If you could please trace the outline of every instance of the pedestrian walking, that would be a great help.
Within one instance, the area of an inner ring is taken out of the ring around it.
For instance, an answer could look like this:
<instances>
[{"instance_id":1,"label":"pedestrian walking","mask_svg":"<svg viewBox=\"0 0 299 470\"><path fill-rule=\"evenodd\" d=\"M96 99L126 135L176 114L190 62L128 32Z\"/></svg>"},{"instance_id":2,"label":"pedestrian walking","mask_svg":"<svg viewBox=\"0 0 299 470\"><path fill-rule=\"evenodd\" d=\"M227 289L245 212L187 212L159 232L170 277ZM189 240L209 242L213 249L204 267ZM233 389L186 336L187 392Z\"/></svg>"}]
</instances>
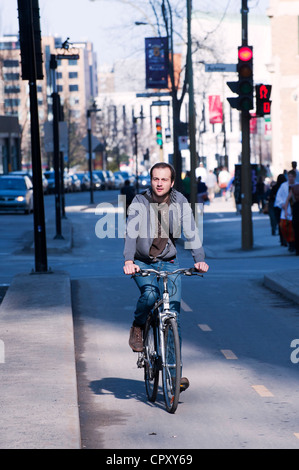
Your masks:
<instances>
[{"instance_id":1,"label":"pedestrian walking","mask_svg":"<svg viewBox=\"0 0 299 470\"><path fill-rule=\"evenodd\" d=\"M287 207L290 202L292 213L292 222L294 231L294 235L295 241L294 240L295 252L296 256L299 256L299 184L295 183L291 188L286 202L285 205L285 210L287 210Z\"/></svg>"},{"instance_id":2,"label":"pedestrian walking","mask_svg":"<svg viewBox=\"0 0 299 470\"><path fill-rule=\"evenodd\" d=\"M191 183L190 171L187 171L185 176L182 181L183 189L183 193L189 203L190 201Z\"/></svg>"},{"instance_id":3,"label":"pedestrian walking","mask_svg":"<svg viewBox=\"0 0 299 470\"><path fill-rule=\"evenodd\" d=\"M201 177L201 181L204 182L206 181L207 175L207 171L203 164L204 163L200 163L199 167L196 168L195 172L196 178Z\"/></svg>"},{"instance_id":4,"label":"pedestrian walking","mask_svg":"<svg viewBox=\"0 0 299 470\"><path fill-rule=\"evenodd\" d=\"M259 176L257 181L256 188L257 202L260 214L262 212L265 206L265 195L266 197L265 190L264 176Z\"/></svg>"},{"instance_id":5,"label":"pedestrian walking","mask_svg":"<svg viewBox=\"0 0 299 470\"><path fill-rule=\"evenodd\" d=\"M135 196L135 189L131 184L129 179L125 180L124 185L121 189L121 195L124 195L126 198L125 208L126 212L126 217L128 213L128 208L129 206L132 202Z\"/></svg>"},{"instance_id":6,"label":"pedestrian walking","mask_svg":"<svg viewBox=\"0 0 299 470\"><path fill-rule=\"evenodd\" d=\"M296 184L299 183L299 170L297 168L297 163L296 161L292 161L291 163L292 167L292 171L293 169L296 173L296 177L295 180Z\"/></svg>"},{"instance_id":7,"label":"pedestrian walking","mask_svg":"<svg viewBox=\"0 0 299 470\"><path fill-rule=\"evenodd\" d=\"M231 178L231 176L226 167L223 167L219 173L218 176L218 182L221 193L221 196L224 197L225 195L227 186Z\"/></svg>"},{"instance_id":8,"label":"pedestrian walking","mask_svg":"<svg viewBox=\"0 0 299 470\"><path fill-rule=\"evenodd\" d=\"M216 188L217 186L217 178L213 170L209 170L209 172L207 176L205 184L206 184L208 191L208 196L211 203L214 200Z\"/></svg>"},{"instance_id":9,"label":"pedestrian walking","mask_svg":"<svg viewBox=\"0 0 299 470\"><path fill-rule=\"evenodd\" d=\"M203 182L202 181L200 175L197 180L197 202L203 204L209 201L208 194L208 189L205 183Z\"/></svg>"},{"instance_id":10,"label":"pedestrian walking","mask_svg":"<svg viewBox=\"0 0 299 470\"><path fill-rule=\"evenodd\" d=\"M272 235L276 235L276 229L278 228L280 238L280 242L282 246L286 246L286 242L283 238L279 224L280 220L281 208L274 206L276 195L282 183L286 181L284 174L279 174L276 182L272 182L268 195L267 199L268 205L268 213L270 220Z\"/></svg>"},{"instance_id":11,"label":"pedestrian walking","mask_svg":"<svg viewBox=\"0 0 299 470\"><path fill-rule=\"evenodd\" d=\"M287 199L289 195L290 189L295 183L296 173L293 169L288 172L288 179L286 182L282 183L278 191L275 199L274 206L281 208L280 221L280 226L283 237L286 241L288 243L289 249L291 252L295 251L295 240L293 227L292 222L292 212L290 202L285 206Z\"/></svg>"}]
</instances>

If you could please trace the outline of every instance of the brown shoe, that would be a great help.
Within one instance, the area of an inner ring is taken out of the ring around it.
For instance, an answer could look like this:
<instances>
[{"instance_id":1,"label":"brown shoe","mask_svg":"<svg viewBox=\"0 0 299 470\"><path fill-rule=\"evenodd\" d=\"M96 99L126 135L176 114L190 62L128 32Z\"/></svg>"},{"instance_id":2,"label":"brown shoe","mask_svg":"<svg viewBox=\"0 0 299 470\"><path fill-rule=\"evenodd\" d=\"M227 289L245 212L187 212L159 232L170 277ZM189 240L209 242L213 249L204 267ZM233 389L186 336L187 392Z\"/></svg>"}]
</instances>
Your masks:
<instances>
[{"instance_id":1,"label":"brown shoe","mask_svg":"<svg viewBox=\"0 0 299 470\"><path fill-rule=\"evenodd\" d=\"M143 350L143 340L142 329L139 327L132 326L130 330L129 345L135 353L136 352L142 352Z\"/></svg>"}]
</instances>

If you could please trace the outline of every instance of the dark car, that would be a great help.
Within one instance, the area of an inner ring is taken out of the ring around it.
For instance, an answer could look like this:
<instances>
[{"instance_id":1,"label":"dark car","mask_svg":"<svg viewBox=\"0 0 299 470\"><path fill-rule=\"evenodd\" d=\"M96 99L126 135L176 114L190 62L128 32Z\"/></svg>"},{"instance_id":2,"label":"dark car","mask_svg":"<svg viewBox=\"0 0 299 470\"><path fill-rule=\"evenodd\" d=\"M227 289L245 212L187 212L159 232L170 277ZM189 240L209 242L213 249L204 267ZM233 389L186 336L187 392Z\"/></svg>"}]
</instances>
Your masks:
<instances>
[{"instance_id":1,"label":"dark car","mask_svg":"<svg viewBox=\"0 0 299 470\"><path fill-rule=\"evenodd\" d=\"M76 192L77 191L81 191L81 183L77 175L75 174L71 174L69 175L72 181L72 191Z\"/></svg>"},{"instance_id":2,"label":"dark car","mask_svg":"<svg viewBox=\"0 0 299 470\"><path fill-rule=\"evenodd\" d=\"M32 173L31 171L23 170L17 170L19 171L14 171L9 173L9 176L27 176L29 177L31 181L33 181L32 177ZM47 194L48 190L48 181L45 177L43 173L42 176L42 182L43 190L44 194Z\"/></svg>"},{"instance_id":3,"label":"dark car","mask_svg":"<svg viewBox=\"0 0 299 470\"><path fill-rule=\"evenodd\" d=\"M24 211L24 213L28 214L33 211L33 193L32 182L28 176L14 176L4 175L0 177L0 210L11 211Z\"/></svg>"},{"instance_id":4,"label":"dark car","mask_svg":"<svg viewBox=\"0 0 299 470\"><path fill-rule=\"evenodd\" d=\"M77 176L80 181L81 185L81 190L84 191L89 190L90 188L90 179L87 173L81 173L80 172L76 173Z\"/></svg>"},{"instance_id":5,"label":"dark car","mask_svg":"<svg viewBox=\"0 0 299 470\"><path fill-rule=\"evenodd\" d=\"M138 184L140 189L147 189L151 187L151 183L150 176L148 175L139 175L138 178Z\"/></svg>"},{"instance_id":6,"label":"dark car","mask_svg":"<svg viewBox=\"0 0 299 470\"><path fill-rule=\"evenodd\" d=\"M123 180L129 180L131 184L135 184L135 176L130 173L126 171L118 171L114 173L115 176L119 174L120 175L125 179Z\"/></svg>"},{"instance_id":7,"label":"dark car","mask_svg":"<svg viewBox=\"0 0 299 470\"><path fill-rule=\"evenodd\" d=\"M54 193L55 191L55 172L51 170L49 170L44 172L44 175L48 182L48 192L50 193Z\"/></svg>"},{"instance_id":8,"label":"dark car","mask_svg":"<svg viewBox=\"0 0 299 470\"><path fill-rule=\"evenodd\" d=\"M108 189L115 189L115 178L113 172L109 170L105 170L104 173L106 177L107 185Z\"/></svg>"},{"instance_id":9,"label":"dark car","mask_svg":"<svg viewBox=\"0 0 299 470\"><path fill-rule=\"evenodd\" d=\"M103 170L94 170L93 173L94 175L95 173L100 180L101 182L101 189L104 190L108 188L108 183L106 177L106 176Z\"/></svg>"}]
</instances>

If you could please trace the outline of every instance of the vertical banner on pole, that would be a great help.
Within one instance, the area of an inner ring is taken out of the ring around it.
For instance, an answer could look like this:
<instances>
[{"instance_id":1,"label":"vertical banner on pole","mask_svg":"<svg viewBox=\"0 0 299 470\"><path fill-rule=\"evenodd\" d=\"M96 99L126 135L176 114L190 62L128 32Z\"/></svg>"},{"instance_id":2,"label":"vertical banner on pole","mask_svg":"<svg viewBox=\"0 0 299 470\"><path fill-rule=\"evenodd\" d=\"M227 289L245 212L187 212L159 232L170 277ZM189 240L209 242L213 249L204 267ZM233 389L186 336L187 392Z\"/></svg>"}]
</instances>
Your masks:
<instances>
[{"instance_id":1,"label":"vertical banner on pole","mask_svg":"<svg viewBox=\"0 0 299 470\"><path fill-rule=\"evenodd\" d=\"M211 124L214 124L218 123L222 124L223 122L223 110L220 95L211 95L207 98L209 98L209 120Z\"/></svg>"},{"instance_id":2,"label":"vertical banner on pole","mask_svg":"<svg viewBox=\"0 0 299 470\"><path fill-rule=\"evenodd\" d=\"M145 38L146 71L146 88L153 88L157 89L168 88L169 59L168 54L168 37L155 37L153 38Z\"/></svg>"}]
</instances>

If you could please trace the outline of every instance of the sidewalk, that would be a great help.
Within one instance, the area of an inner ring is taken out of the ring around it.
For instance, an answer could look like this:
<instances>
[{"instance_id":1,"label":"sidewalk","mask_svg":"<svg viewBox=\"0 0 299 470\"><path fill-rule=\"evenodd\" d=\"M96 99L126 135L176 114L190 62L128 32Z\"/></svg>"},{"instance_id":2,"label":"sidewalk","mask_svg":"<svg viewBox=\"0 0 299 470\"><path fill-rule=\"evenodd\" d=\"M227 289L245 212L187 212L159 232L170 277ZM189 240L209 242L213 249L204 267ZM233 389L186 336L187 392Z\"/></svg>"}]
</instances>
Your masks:
<instances>
[{"instance_id":1,"label":"sidewalk","mask_svg":"<svg viewBox=\"0 0 299 470\"><path fill-rule=\"evenodd\" d=\"M237 259L280 257L285 257L287 269L287 259L294 256L294 254L289 253L286 247L280 246L278 242L278 236L272 236L270 232L269 216L259 213L256 206L253 206L252 217L254 228L254 241L252 250L248 251L242 250L241 231L241 216L236 214L233 200L223 201L218 197L213 203L205 207L204 224L214 224L237 221L240 227L238 238L234 237L227 240L223 239L221 242L221 250L212 249L206 244L205 249L207 259ZM268 274L264 276L264 285L268 288L273 290L281 294L287 298L299 304L299 257L298 260L298 269L288 269L276 271ZM265 223L268 228L265 234Z\"/></svg>"},{"instance_id":2,"label":"sidewalk","mask_svg":"<svg viewBox=\"0 0 299 470\"><path fill-rule=\"evenodd\" d=\"M0 371L1 395L0 449L80 449L80 432L77 393L70 281L68 273L58 272L49 274L21 274L16 276L9 288L0 307Z\"/></svg>"}]
</instances>

